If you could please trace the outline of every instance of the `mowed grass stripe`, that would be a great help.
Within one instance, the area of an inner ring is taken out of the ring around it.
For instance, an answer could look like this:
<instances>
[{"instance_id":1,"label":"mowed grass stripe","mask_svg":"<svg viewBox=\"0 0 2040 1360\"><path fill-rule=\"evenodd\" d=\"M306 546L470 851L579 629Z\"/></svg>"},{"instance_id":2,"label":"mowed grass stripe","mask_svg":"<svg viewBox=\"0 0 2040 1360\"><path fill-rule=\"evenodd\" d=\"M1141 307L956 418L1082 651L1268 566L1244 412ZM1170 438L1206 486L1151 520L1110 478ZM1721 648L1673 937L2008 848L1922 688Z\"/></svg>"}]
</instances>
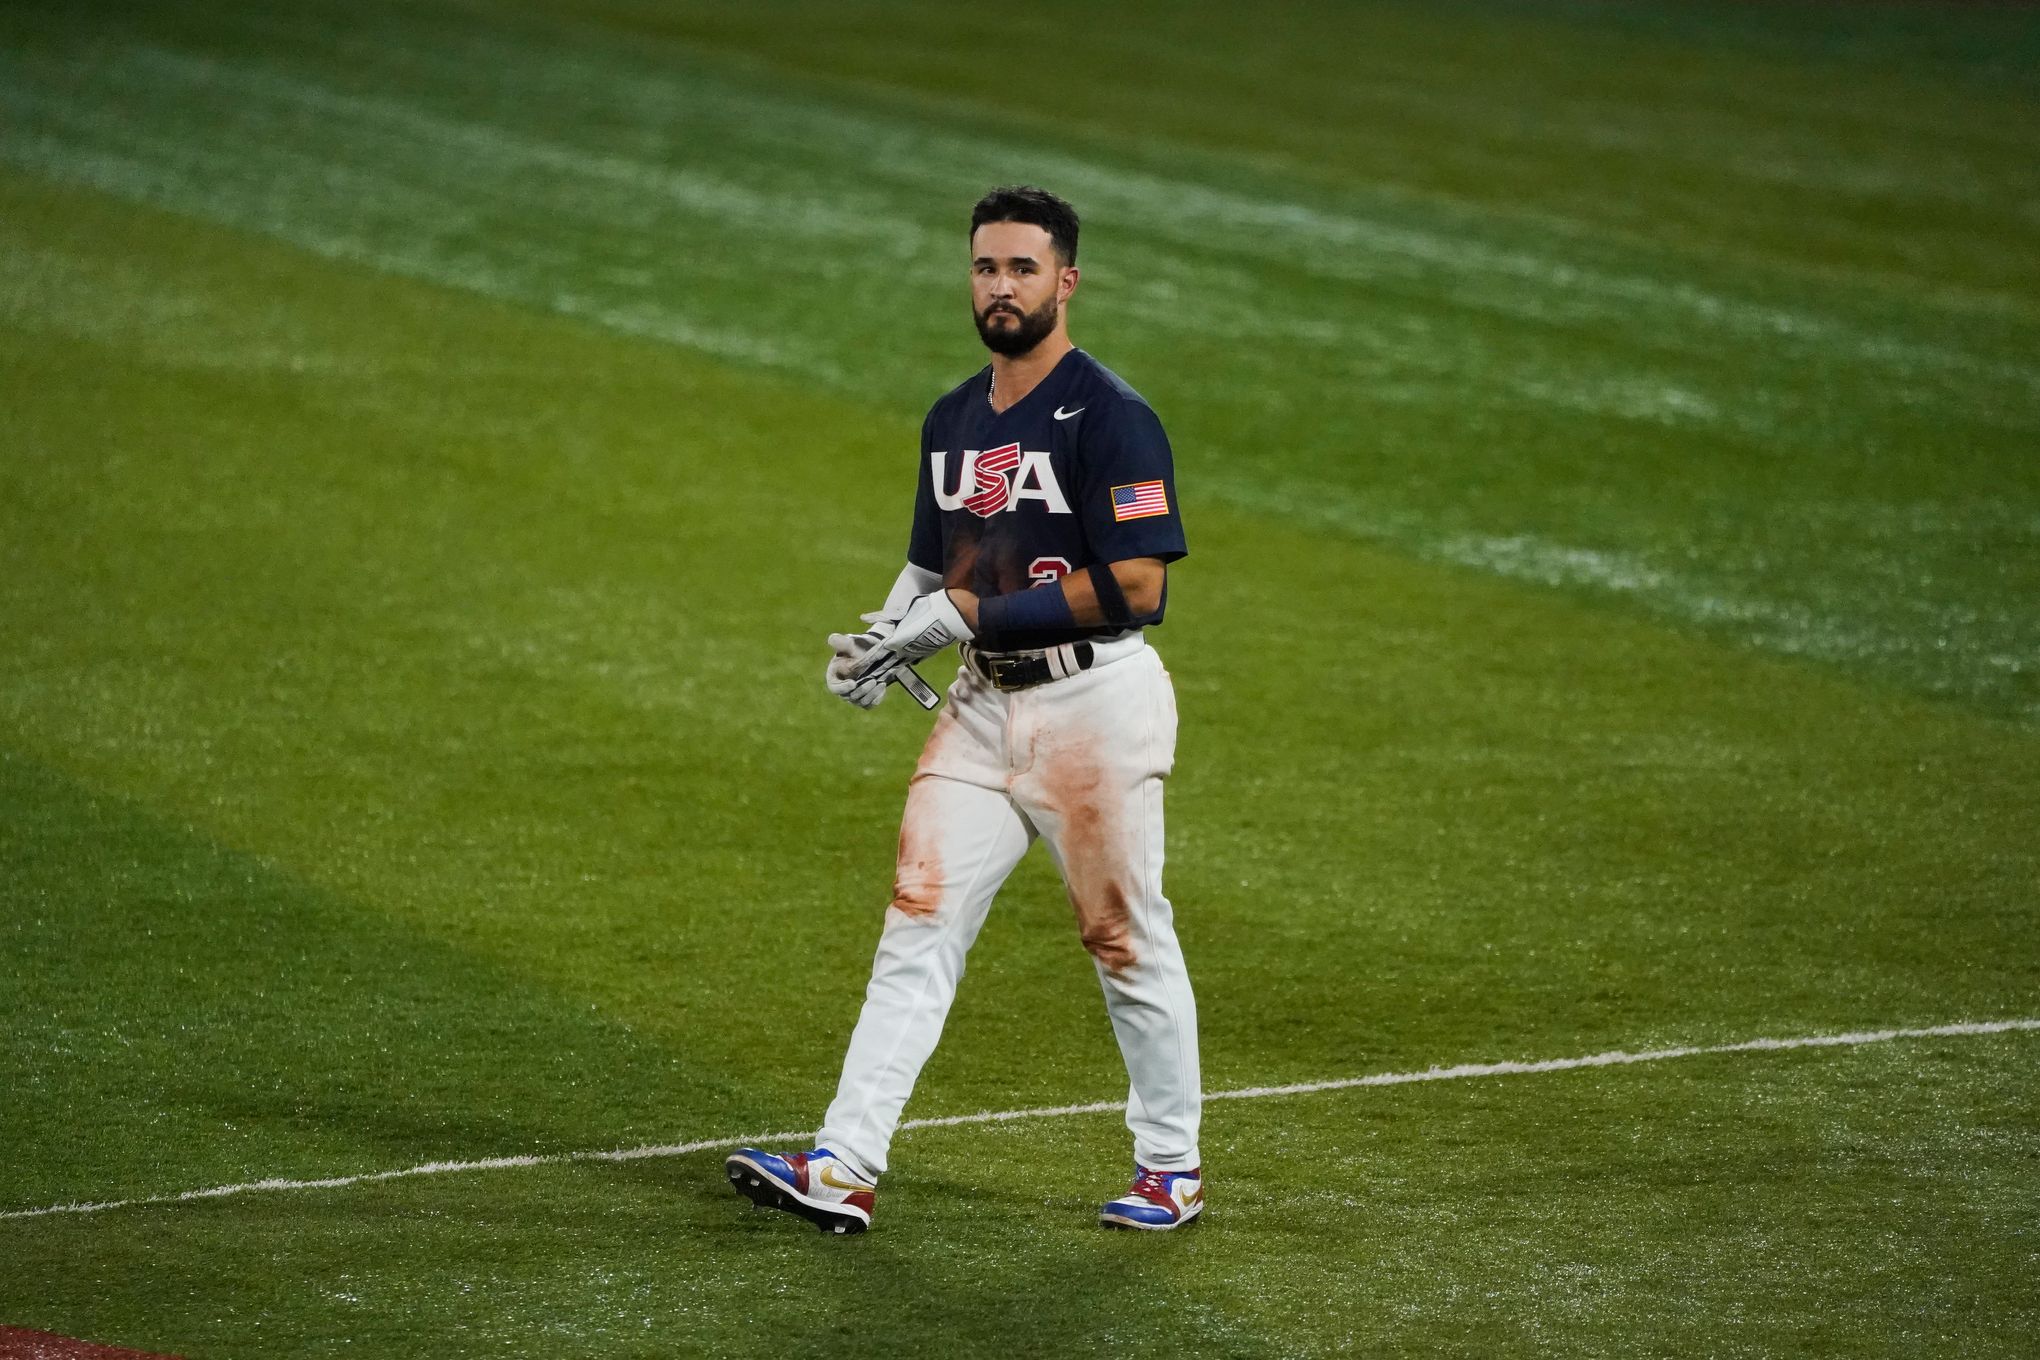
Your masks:
<instances>
[{"instance_id":1,"label":"mowed grass stripe","mask_svg":"<svg viewBox=\"0 0 2040 1360\"><path fill-rule=\"evenodd\" d=\"M636 299L654 314L676 308L631 236L656 226L711 225L800 274L818 271L838 286L867 287L812 253L877 250L899 262L889 281L922 292L953 288L955 268L940 263L931 196L975 181L982 164L1018 164L1069 186L1108 222L1137 224L1137 235L1301 269L1325 283L1407 281L1461 308L1520 309L1519 322L1630 323L1641 307L1671 321L1660 346L1699 354L1720 341L1807 345L1913 381L1940 367L2040 395L2040 374L2009 347L1999 363L1970 348L1985 342L1975 317L1949 316L1929 344L1906 333L1949 302L1926 294L1908 319L1872 310L1853 318L1846 293L1825 298L1831 313L1739 298L1659 273L1656 261L1630 250L1592 250L1563 232L1515 223L1513 239L1478 214L1357 199L1343 213L1297 199L1239 192L1213 179L1173 178L1024 142L946 132L882 103L866 109L785 89L676 51L660 61L580 35L566 51L538 48L539 37L433 30L393 61L394 35L291 31L335 40L361 67L312 66L291 46L254 61L133 43L21 63L23 127L14 154L38 168L344 253L350 243L320 230L321 199L369 206L433 234L366 261L489 291L506 285L432 256L487 215L510 210L512 184L585 242L631 249L605 282L639 285ZM1135 296L1135 318L1145 325L1247 340L1272 336L1409 350L1442 342L1413 330L1384 336L1338 311L1300 322L1256 305L1251 277L1210 270L1185 308ZM638 125L593 129L533 115L533 100L493 97L469 77L478 49L560 101L629 100ZM1612 411L1680 419L1754 421L1747 392L1740 408L1672 390L1657 411L1641 381ZM699 138L778 160L708 168ZM158 131L135 127L139 109L166 110L175 121ZM783 361L828 372L822 344ZM1182 270L1188 261L1147 249L1139 265ZM204 144L176 123L202 113L214 139ZM2027 410L1961 411L1968 418L2030 421ZM1441 373L1459 373L1464 351L1441 351ZM286 135L326 154L285 156ZM1545 395L1582 401L1552 373ZM773 362L765 343L730 355ZM207 197L200 179L241 199ZM689 267L728 270L728 263L689 259ZM1778 435L1772 420L1747 431ZM527 285L519 300L545 302ZM287 202L277 180L295 180Z\"/></svg>"},{"instance_id":2,"label":"mowed grass stripe","mask_svg":"<svg viewBox=\"0 0 2040 1360\"><path fill-rule=\"evenodd\" d=\"M1071 0L1034 6L1022 16L959 16L936 4L774 2L740 9L670 0L541 0L526 9L594 18L633 38L652 34L857 92L914 93L931 109L969 117L999 96L969 57L986 42L1046 43L1082 31L1035 74L1030 98L1001 100L1003 118L1039 137L1127 145L1126 129L1140 128L1149 161L1166 164L1188 145L1233 153L1306 182L1393 184L1407 196L1470 203L1548 225L1577 221L1601 235L1625 230L1659 245L1825 272L1857 272L1909 293L1954 292L1979 309L2030 309L2035 292L2029 264L1994 269L1987 240L2031 236L2015 195L2036 187L2030 54L2040 51L2040 29L2027 14L1954 15L1895 5L1874 13L1798 5L1753 12L1732 3L1632 6L1384 3L1358 9L1329 0L1287 7L1280 25L1223 4L1128 3L1109 29ZM918 40L909 54L896 41L904 8Z\"/></svg>"},{"instance_id":3,"label":"mowed grass stripe","mask_svg":"<svg viewBox=\"0 0 2040 1360\"><path fill-rule=\"evenodd\" d=\"M2040 425L2032 328L1943 313L1931 291L1895 304L1787 277L1750 299L1746 273L1506 219L1368 194L1339 196L1203 158L1166 177L1105 151L1090 157L977 129L967 135L884 99L861 106L579 28L475 32L435 16L369 19L211 19L221 54L145 42L53 49L20 66L21 132L5 144L24 165L266 232L353 261L461 285L913 407L942 376L956 329L949 201L967 201L990 165L1060 183L1088 206L1106 255L1092 287L1099 344L1174 413L1187 464L1228 502L1261 513L1299 502L1324 508L1342 531L1427 557L1596 594L1763 649L1850 666L2030 716L2039 646L2030 609L2035 498L2028 461L2012 455ZM888 340L847 368L821 317L887 316ZM349 53L346 68L306 62L310 35ZM2003 495L1958 475L1983 455ZM515 99L477 71L518 71ZM576 120L538 114L542 107L602 110Z\"/></svg>"}]
</instances>

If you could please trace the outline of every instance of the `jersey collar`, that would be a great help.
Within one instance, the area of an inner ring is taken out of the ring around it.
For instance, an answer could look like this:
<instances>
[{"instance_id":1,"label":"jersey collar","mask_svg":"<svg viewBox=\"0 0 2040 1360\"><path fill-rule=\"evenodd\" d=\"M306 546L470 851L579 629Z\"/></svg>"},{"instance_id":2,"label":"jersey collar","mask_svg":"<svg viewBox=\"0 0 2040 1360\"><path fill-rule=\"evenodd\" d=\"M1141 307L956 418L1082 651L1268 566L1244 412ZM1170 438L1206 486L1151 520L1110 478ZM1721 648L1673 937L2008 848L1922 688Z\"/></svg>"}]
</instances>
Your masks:
<instances>
[{"instance_id":1,"label":"jersey collar","mask_svg":"<svg viewBox=\"0 0 2040 1360\"><path fill-rule=\"evenodd\" d=\"M989 362L981 373L985 390L978 395L978 408L988 420L995 422L1015 417L1031 404L1050 398L1059 401L1081 364L1077 360L1078 356L1088 357L1080 347L1073 346L1027 395L1002 412L993 412L988 401L991 384L992 369Z\"/></svg>"}]
</instances>

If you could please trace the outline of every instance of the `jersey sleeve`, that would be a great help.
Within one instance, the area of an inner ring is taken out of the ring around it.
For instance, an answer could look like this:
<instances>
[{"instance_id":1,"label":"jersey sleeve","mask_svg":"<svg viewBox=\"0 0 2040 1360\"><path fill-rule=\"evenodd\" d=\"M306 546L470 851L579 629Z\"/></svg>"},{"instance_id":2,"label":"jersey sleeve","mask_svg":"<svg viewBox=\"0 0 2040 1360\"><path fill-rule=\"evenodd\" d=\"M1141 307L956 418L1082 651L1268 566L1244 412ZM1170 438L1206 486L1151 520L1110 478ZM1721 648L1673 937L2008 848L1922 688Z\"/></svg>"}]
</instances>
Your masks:
<instances>
[{"instance_id":1,"label":"jersey sleeve","mask_svg":"<svg viewBox=\"0 0 2040 1360\"><path fill-rule=\"evenodd\" d=\"M1151 408L1139 400L1121 400L1105 408L1099 421L1083 430L1080 515L1086 542L1098 561L1109 562L1152 556L1170 563L1188 554L1177 498L1172 451L1160 421Z\"/></svg>"},{"instance_id":2,"label":"jersey sleeve","mask_svg":"<svg viewBox=\"0 0 2040 1360\"><path fill-rule=\"evenodd\" d=\"M909 563L939 576L945 568L940 517L929 469L930 432L933 410L923 421L916 463L916 492L907 558Z\"/></svg>"}]
</instances>

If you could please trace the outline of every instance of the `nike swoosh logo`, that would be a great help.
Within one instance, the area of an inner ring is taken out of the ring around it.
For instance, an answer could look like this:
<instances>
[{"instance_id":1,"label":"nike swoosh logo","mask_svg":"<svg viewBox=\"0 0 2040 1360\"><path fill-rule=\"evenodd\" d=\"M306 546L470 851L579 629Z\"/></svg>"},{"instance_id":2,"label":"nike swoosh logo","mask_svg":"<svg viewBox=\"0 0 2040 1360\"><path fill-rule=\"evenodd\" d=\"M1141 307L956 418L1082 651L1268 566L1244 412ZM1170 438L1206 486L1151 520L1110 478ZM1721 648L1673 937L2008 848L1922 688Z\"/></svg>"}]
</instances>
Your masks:
<instances>
[{"instance_id":1,"label":"nike swoosh logo","mask_svg":"<svg viewBox=\"0 0 2040 1360\"><path fill-rule=\"evenodd\" d=\"M838 1177L833 1166L825 1165L819 1173L819 1178L823 1184L842 1190L854 1192L871 1190L875 1187L851 1180Z\"/></svg>"},{"instance_id":2,"label":"nike swoosh logo","mask_svg":"<svg viewBox=\"0 0 2040 1360\"><path fill-rule=\"evenodd\" d=\"M1081 407L1066 411L1059 406L1053 414L1053 418L1058 421L1066 420L1082 412L1085 408Z\"/></svg>"}]
</instances>

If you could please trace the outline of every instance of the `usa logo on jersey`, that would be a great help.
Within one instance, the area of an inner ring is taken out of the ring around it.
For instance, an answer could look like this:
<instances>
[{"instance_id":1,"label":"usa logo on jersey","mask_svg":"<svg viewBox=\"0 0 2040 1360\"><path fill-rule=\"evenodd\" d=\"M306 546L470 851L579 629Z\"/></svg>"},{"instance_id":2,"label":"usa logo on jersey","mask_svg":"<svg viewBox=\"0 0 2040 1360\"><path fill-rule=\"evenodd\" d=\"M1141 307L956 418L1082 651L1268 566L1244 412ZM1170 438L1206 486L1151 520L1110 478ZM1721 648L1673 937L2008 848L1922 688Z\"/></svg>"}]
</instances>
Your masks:
<instances>
[{"instance_id":1,"label":"usa logo on jersey","mask_svg":"<svg viewBox=\"0 0 2040 1360\"><path fill-rule=\"evenodd\" d=\"M937 504L944 512L965 509L984 519L1032 500L1040 502L1047 513L1065 515L1073 513L1056 477L1048 450L1022 450L1016 442L987 450L967 450L961 459L954 491L946 487L948 454L940 449L930 452L930 474Z\"/></svg>"}]
</instances>

